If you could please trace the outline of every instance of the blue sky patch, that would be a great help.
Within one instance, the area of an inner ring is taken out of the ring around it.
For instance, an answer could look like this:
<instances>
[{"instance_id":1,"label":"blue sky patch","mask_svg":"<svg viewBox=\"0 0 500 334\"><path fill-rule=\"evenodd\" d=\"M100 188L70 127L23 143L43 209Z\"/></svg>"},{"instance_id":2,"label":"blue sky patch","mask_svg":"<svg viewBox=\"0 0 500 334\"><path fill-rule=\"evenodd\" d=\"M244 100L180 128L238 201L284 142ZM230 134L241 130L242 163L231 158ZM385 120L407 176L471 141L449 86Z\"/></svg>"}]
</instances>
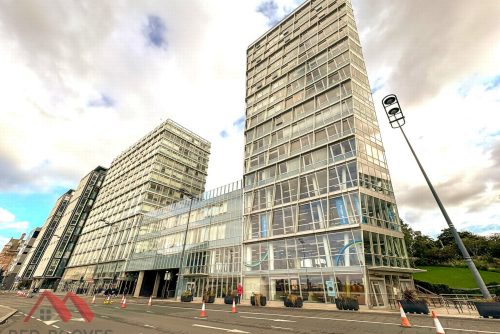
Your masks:
<instances>
[{"instance_id":1,"label":"blue sky patch","mask_svg":"<svg viewBox=\"0 0 500 334\"><path fill-rule=\"evenodd\" d=\"M50 192L44 193L38 193L24 194L4 192L6 193L0 193L0 207L15 215L15 221L25 221L29 222L29 226L26 231L22 231L15 229L2 229L0 225L0 235L7 238L14 237L18 237L23 232L29 233L29 231L35 227L43 225L57 199L68 190L67 188L57 187Z\"/></svg>"},{"instance_id":2,"label":"blue sky patch","mask_svg":"<svg viewBox=\"0 0 500 334\"><path fill-rule=\"evenodd\" d=\"M144 34L148 41L151 46L164 49L167 47L166 32L166 26L164 21L161 17L154 15L149 15L147 19L147 24L144 29Z\"/></svg>"},{"instance_id":3,"label":"blue sky patch","mask_svg":"<svg viewBox=\"0 0 500 334\"><path fill-rule=\"evenodd\" d=\"M500 86L500 75L497 75L497 76L490 78L490 79L486 84L486 91L494 89Z\"/></svg>"},{"instance_id":4,"label":"blue sky patch","mask_svg":"<svg viewBox=\"0 0 500 334\"><path fill-rule=\"evenodd\" d=\"M115 105L115 102L110 96L103 94L102 93L99 99L97 99L89 101L88 106L91 107L103 107L107 108L112 107Z\"/></svg>"},{"instance_id":5,"label":"blue sky patch","mask_svg":"<svg viewBox=\"0 0 500 334\"><path fill-rule=\"evenodd\" d=\"M373 84L373 89L372 87L371 93L374 94L384 87L383 79L379 77L380 78L377 78Z\"/></svg>"},{"instance_id":6,"label":"blue sky patch","mask_svg":"<svg viewBox=\"0 0 500 334\"><path fill-rule=\"evenodd\" d=\"M245 121L245 117L243 116L237 119L237 120L233 122L233 126L239 131L242 131L244 129Z\"/></svg>"},{"instance_id":7,"label":"blue sky patch","mask_svg":"<svg viewBox=\"0 0 500 334\"><path fill-rule=\"evenodd\" d=\"M220 133L220 136L223 138L227 138L229 135L227 131L226 130L222 130Z\"/></svg>"}]
</instances>

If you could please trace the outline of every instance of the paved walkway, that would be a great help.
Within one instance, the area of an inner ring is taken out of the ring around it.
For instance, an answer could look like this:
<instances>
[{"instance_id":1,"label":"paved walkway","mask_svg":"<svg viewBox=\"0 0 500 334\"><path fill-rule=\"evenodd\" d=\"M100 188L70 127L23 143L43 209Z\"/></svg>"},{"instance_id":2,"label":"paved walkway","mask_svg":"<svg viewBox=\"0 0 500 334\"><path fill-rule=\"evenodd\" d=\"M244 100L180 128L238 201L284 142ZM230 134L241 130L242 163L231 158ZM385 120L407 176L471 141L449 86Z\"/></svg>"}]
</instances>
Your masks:
<instances>
[{"instance_id":1,"label":"paved walkway","mask_svg":"<svg viewBox=\"0 0 500 334\"><path fill-rule=\"evenodd\" d=\"M429 309L436 312L440 317L479 319L480 317L476 310L464 309L463 312L459 312L455 307L435 307L429 306ZM347 312L357 312L355 311L341 311L337 309L335 304L331 303L323 303L305 302L302 307L306 309L326 311ZM399 313L399 309L395 309L369 308L365 305L360 305L360 308L358 312L376 314L390 314ZM149 297L138 297L127 296L127 302L142 303L147 304ZM278 308L285 308L282 301L268 301L265 307ZM180 304L178 303L186 304L172 299L153 299L153 303L173 303ZM201 304L202 299L198 297L193 300L192 304ZM214 304L224 304L224 300L221 298L217 298ZM241 305L250 306L250 300L242 300ZM86 298L90 301L92 296L80 295L79 296ZM65 295L67 292L56 292L55 295ZM121 296L117 296L114 300L119 303ZM97 295L97 299L104 299L103 295Z\"/></svg>"},{"instance_id":2,"label":"paved walkway","mask_svg":"<svg viewBox=\"0 0 500 334\"><path fill-rule=\"evenodd\" d=\"M0 324L2 324L4 322L14 314L18 311L17 310L7 306L0 305Z\"/></svg>"},{"instance_id":3,"label":"paved walkway","mask_svg":"<svg viewBox=\"0 0 500 334\"><path fill-rule=\"evenodd\" d=\"M439 308L433 307L429 307L429 310L434 311L441 317L459 318L480 319L479 315L476 310L464 310L464 312L460 312L454 308L447 308L443 307ZM344 312L352 313L357 311L344 311L338 310L335 304L329 303L317 303L305 302L303 305L303 309L319 310L324 311L332 311L346 313ZM399 314L399 309L391 309L369 308L365 305L360 305L360 308L358 312L377 314ZM286 308L282 301L267 301L266 306L264 307L279 308ZM147 303L150 298L144 297L127 297L127 302ZM180 304L178 303L187 304L172 299L153 299L153 303L171 303ZM197 304L201 304L202 302L201 298L196 298L190 303ZM221 298L216 299L214 304L224 304L224 300ZM250 300L242 300L241 305L250 306ZM121 297L119 296L116 300L120 301ZM232 305L228 305L229 309Z\"/></svg>"}]
</instances>

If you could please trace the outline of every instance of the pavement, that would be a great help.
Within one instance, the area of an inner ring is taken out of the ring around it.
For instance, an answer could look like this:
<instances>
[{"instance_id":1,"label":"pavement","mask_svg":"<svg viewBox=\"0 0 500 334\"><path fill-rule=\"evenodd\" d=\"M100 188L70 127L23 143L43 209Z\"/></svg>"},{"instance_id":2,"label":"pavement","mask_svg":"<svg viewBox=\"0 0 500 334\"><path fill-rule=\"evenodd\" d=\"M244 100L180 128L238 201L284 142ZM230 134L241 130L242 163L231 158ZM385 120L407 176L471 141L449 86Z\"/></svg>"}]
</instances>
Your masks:
<instances>
[{"instance_id":1,"label":"pavement","mask_svg":"<svg viewBox=\"0 0 500 334\"><path fill-rule=\"evenodd\" d=\"M0 305L0 324L3 324L7 320L13 315L17 312L17 309L12 308L7 306Z\"/></svg>"},{"instance_id":2,"label":"pavement","mask_svg":"<svg viewBox=\"0 0 500 334\"><path fill-rule=\"evenodd\" d=\"M287 333L312 334L372 333L376 334L381 333L436 333L432 317L421 315L408 315L412 328L401 328L399 312L371 312L337 311L322 309L297 309L262 307L255 307L244 305L237 305L237 313L231 313L231 305L217 304L206 304L207 318L200 318L200 304L153 300L153 306L147 306L147 299L128 299L126 308L120 308L120 298L114 300L113 304L105 306L103 297L98 297L95 304L91 304L91 297L84 298L93 311L94 317L91 322L85 322L75 307L68 300L66 304L72 314L72 320L63 322L45 299L32 317L26 317L35 303L37 299L0 295L0 304L16 308L20 311L10 318L4 325L0 325L0 333L19 334L23 330L38 334L75 334L92 333L97 334L130 333L147 334L151 333L214 334L232 333L255 334ZM440 321L447 334L456 333L500 334L500 320L440 317Z\"/></svg>"}]
</instances>

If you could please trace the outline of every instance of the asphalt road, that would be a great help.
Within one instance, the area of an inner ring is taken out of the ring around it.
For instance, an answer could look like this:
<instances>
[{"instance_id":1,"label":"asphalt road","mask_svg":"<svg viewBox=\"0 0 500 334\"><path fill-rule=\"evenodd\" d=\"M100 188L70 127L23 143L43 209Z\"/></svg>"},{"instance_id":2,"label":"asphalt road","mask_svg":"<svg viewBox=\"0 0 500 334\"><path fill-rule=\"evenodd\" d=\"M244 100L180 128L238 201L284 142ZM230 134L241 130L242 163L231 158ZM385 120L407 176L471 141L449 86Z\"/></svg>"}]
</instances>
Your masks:
<instances>
[{"instance_id":1,"label":"asphalt road","mask_svg":"<svg viewBox=\"0 0 500 334\"><path fill-rule=\"evenodd\" d=\"M436 333L433 321L429 316L409 315L412 328L401 328L399 314L385 314L297 309L239 306L236 314L231 313L231 306L207 304L207 319L200 319L200 304L190 303L166 303L147 306L144 300L128 302L125 309L120 308L119 299L111 305L104 305L101 298L91 308L94 313L94 318L90 323L85 321L70 302L66 302L74 318L67 322L61 320L48 302L44 301L29 321L25 322L25 317L36 302L36 298L24 298L13 295L0 295L0 304L15 308L20 311L0 327L0 333L13 334L102 334L125 333L172 333L207 334L239 333L256 334L280 333L323 334L358 333L363 334L374 333L403 333L407 334L420 333ZM447 333L500 333L500 320L484 319L463 319L440 317L441 323Z\"/></svg>"}]
</instances>

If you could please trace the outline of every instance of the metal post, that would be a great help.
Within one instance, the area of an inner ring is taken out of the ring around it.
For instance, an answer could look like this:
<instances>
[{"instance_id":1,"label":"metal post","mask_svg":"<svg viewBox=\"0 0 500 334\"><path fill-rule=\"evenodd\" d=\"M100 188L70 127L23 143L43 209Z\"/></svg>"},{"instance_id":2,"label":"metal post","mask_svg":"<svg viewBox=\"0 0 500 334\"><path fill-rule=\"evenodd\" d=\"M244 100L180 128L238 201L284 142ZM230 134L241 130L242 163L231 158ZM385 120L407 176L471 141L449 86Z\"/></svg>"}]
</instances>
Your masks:
<instances>
[{"instance_id":1,"label":"metal post","mask_svg":"<svg viewBox=\"0 0 500 334\"><path fill-rule=\"evenodd\" d=\"M188 231L190 219L190 215L192 207L192 205L194 197L186 193L183 193L186 195L190 197L190 204L188 213L188 217L186 225L185 234L183 244L183 246L180 259L180 266L179 270L178 277L179 288L178 289L176 286L174 299L177 299L178 295L178 291L182 288L182 283L181 278L183 267L184 258L186 245Z\"/></svg>"},{"instance_id":2,"label":"metal post","mask_svg":"<svg viewBox=\"0 0 500 334\"><path fill-rule=\"evenodd\" d=\"M431 191L433 196L437 203L448 225L458 247L461 252L466 263L473 275L474 279L480 290L484 298L488 299L492 298L485 284L476 267L463 243L444 207L438 195L430 181L426 173L403 130L402 127L399 127L414 157L429 187Z\"/></svg>"}]
</instances>

